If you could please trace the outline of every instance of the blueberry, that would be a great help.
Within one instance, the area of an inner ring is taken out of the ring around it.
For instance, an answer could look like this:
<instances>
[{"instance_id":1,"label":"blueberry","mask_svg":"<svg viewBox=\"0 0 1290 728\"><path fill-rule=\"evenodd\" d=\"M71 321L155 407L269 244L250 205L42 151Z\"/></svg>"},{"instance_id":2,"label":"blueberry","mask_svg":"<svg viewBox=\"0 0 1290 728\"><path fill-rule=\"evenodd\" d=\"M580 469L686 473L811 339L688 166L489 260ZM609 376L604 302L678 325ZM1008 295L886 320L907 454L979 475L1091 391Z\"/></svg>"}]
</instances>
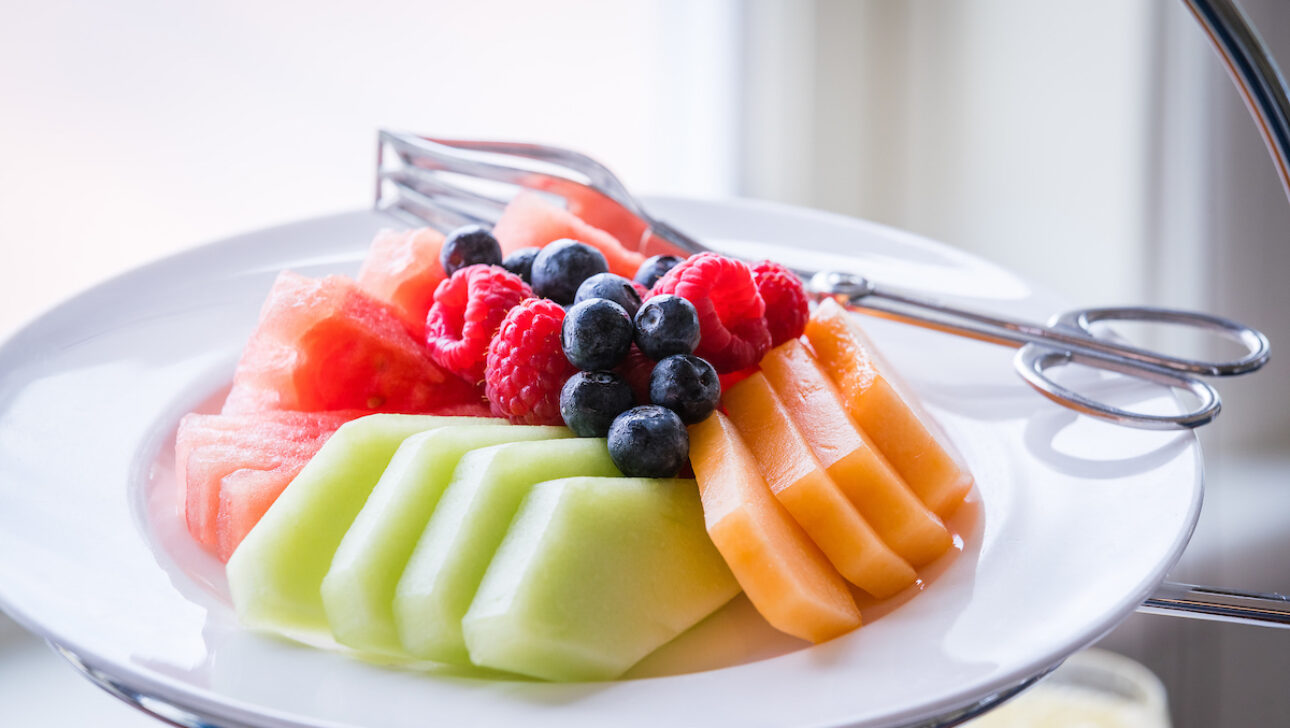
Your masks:
<instances>
[{"instance_id":1,"label":"blueberry","mask_svg":"<svg viewBox=\"0 0 1290 728\"><path fill-rule=\"evenodd\" d=\"M440 253L440 262L446 274L450 276L458 270L467 266L476 264L499 265L502 261L500 244L487 228L477 225L466 225L458 228L449 233L442 246Z\"/></svg>"},{"instance_id":2,"label":"blueberry","mask_svg":"<svg viewBox=\"0 0 1290 728\"><path fill-rule=\"evenodd\" d=\"M587 371L611 369L619 364L627 354L633 339L633 324L626 311L616 303L605 299L596 298L577 303L568 310L562 324L561 338L563 350L568 361L578 368Z\"/></svg>"},{"instance_id":3,"label":"blueberry","mask_svg":"<svg viewBox=\"0 0 1290 728\"><path fill-rule=\"evenodd\" d=\"M682 354L667 357L658 362L650 377L650 400L653 404L663 406L675 412L685 424L695 424L707 418L715 408L721 393L721 385L715 368L704 359L691 355Z\"/></svg>"},{"instance_id":4,"label":"blueberry","mask_svg":"<svg viewBox=\"0 0 1290 728\"><path fill-rule=\"evenodd\" d=\"M676 354L692 354L700 340L700 327L696 309L688 300L674 295L666 294L650 298L641 306L635 317L635 340L638 346L647 357L657 361Z\"/></svg>"},{"instance_id":5,"label":"blueberry","mask_svg":"<svg viewBox=\"0 0 1290 728\"><path fill-rule=\"evenodd\" d=\"M594 298L601 298L610 300L617 303L625 309L629 316L634 316L642 303L640 295L630 281L623 277L612 273L599 273L588 278L579 286L575 295L574 303Z\"/></svg>"},{"instance_id":6,"label":"blueberry","mask_svg":"<svg viewBox=\"0 0 1290 728\"><path fill-rule=\"evenodd\" d=\"M533 262L540 250L536 247L524 247L513 252L502 260L501 264L505 269L518 276L526 283L531 283L531 274Z\"/></svg>"},{"instance_id":7,"label":"blueberry","mask_svg":"<svg viewBox=\"0 0 1290 728\"><path fill-rule=\"evenodd\" d=\"M534 260L532 267L531 284L536 295L551 299L564 306L573 303L576 292L581 283L595 274L609 270L604 255L594 248L582 243L564 238L543 247Z\"/></svg>"},{"instance_id":8,"label":"blueberry","mask_svg":"<svg viewBox=\"0 0 1290 728\"><path fill-rule=\"evenodd\" d=\"M657 281L668 271L682 261L682 257L667 255L656 255L645 260L639 268L635 276L635 281L648 288L652 288Z\"/></svg>"},{"instance_id":9,"label":"blueberry","mask_svg":"<svg viewBox=\"0 0 1290 728\"><path fill-rule=\"evenodd\" d=\"M674 477L688 460L689 440L687 430L677 414L666 408L655 405L644 405L627 410L615 418L608 431L608 447L611 458L625 476L657 478Z\"/></svg>"},{"instance_id":10,"label":"blueberry","mask_svg":"<svg viewBox=\"0 0 1290 728\"><path fill-rule=\"evenodd\" d=\"M634 400L631 388L623 378L612 372L577 372L564 385L560 398L560 412L567 426L577 435L583 437L605 437L614 419L619 415L633 406Z\"/></svg>"}]
</instances>

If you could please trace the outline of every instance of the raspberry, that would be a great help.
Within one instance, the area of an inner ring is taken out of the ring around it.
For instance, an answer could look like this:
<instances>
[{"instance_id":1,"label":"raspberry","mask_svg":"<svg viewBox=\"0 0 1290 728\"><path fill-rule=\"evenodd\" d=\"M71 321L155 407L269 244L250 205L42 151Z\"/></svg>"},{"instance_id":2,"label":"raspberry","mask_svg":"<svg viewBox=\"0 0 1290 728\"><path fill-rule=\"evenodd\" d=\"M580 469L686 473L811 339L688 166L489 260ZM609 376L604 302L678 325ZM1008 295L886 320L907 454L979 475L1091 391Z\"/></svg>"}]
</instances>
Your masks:
<instances>
[{"instance_id":1,"label":"raspberry","mask_svg":"<svg viewBox=\"0 0 1290 728\"><path fill-rule=\"evenodd\" d=\"M777 346L786 341L803 335L809 315L809 302L799 278L783 266L768 260L756 264L752 269L757 288L765 303L765 317L771 334L772 346Z\"/></svg>"},{"instance_id":2,"label":"raspberry","mask_svg":"<svg viewBox=\"0 0 1290 728\"><path fill-rule=\"evenodd\" d=\"M559 405L561 391L566 381L577 371L564 355L561 344L561 329L565 313L560 305L549 299L530 298L521 302L507 313L488 348L485 372L486 394L494 414L505 417L515 424L558 425L563 423Z\"/></svg>"},{"instance_id":3,"label":"raspberry","mask_svg":"<svg viewBox=\"0 0 1290 728\"><path fill-rule=\"evenodd\" d=\"M651 296L669 293L685 298L694 305L699 315L701 340L693 354L709 361L720 374L743 369L759 362L771 346L771 335L765 319L765 304L758 290L751 270L745 263L713 253L703 253L688 258L667 272L652 289Z\"/></svg>"},{"instance_id":4,"label":"raspberry","mask_svg":"<svg viewBox=\"0 0 1290 728\"><path fill-rule=\"evenodd\" d=\"M490 341L507 312L522 300L533 296L531 289L517 276L498 266L471 265L460 269L439 284L434 293L434 303L427 315L426 326L427 345L430 357L439 365L472 382L484 380L485 358Z\"/></svg>"},{"instance_id":5,"label":"raspberry","mask_svg":"<svg viewBox=\"0 0 1290 728\"><path fill-rule=\"evenodd\" d=\"M633 344L624 360L614 371L620 374L628 383L635 397L637 404L650 404L649 390L651 376L656 362L644 355L637 346Z\"/></svg>"},{"instance_id":6,"label":"raspberry","mask_svg":"<svg viewBox=\"0 0 1290 728\"><path fill-rule=\"evenodd\" d=\"M722 392L727 391L741 381L758 372L760 367L754 366L748 368L719 375L719 379Z\"/></svg>"},{"instance_id":7,"label":"raspberry","mask_svg":"<svg viewBox=\"0 0 1290 728\"><path fill-rule=\"evenodd\" d=\"M650 289L635 280L631 281L632 286L642 300L642 301L648 298L650 294L649 290Z\"/></svg>"}]
</instances>

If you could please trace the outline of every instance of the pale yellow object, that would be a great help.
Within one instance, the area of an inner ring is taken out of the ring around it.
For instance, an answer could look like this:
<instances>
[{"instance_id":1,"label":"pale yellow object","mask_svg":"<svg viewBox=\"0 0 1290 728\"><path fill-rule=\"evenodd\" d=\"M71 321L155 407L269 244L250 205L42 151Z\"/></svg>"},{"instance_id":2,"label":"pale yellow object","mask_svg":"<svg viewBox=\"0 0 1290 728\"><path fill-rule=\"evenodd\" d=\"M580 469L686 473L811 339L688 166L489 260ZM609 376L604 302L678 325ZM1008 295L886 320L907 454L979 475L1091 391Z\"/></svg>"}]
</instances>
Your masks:
<instances>
[{"instance_id":1,"label":"pale yellow object","mask_svg":"<svg viewBox=\"0 0 1290 728\"><path fill-rule=\"evenodd\" d=\"M1047 679L992 712L966 724L964 728L1171 728L1164 689L1157 677L1140 664L1117 654L1101 650L1091 649L1074 655Z\"/></svg>"}]
</instances>

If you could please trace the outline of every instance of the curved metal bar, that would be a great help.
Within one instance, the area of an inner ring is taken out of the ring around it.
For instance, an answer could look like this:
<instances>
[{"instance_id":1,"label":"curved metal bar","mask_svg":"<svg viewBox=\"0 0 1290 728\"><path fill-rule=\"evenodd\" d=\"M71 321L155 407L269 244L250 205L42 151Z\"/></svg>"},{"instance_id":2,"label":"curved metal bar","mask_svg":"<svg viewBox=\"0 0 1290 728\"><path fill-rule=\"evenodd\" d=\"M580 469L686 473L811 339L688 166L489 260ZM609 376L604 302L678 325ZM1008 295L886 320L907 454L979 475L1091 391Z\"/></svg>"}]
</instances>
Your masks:
<instances>
[{"instance_id":1,"label":"curved metal bar","mask_svg":"<svg viewBox=\"0 0 1290 728\"><path fill-rule=\"evenodd\" d=\"M905 725L900 728L952 728L994 710L1050 675L1050 674L1063 663L1059 662L1023 680L1015 685L990 695L978 701L927 721L922 721Z\"/></svg>"},{"instance_id":2,"label":"curved metal bar","mask_svg":"<svg viewBox=\"0 0 1290 728\"><path fill-rule=\"evenodd\" d=\"M1025 381L1034 389L1056 403L1082 413L1125 426L1154 430L1191 429L1211 422L1221 410L1221 400L1216 390L1206 382L1163 369L1148 370L1144 364L1120 366L1102 359L1096 360L1032 344L1028 344L1020 348L1014 359L1014 366ZM1168 386L1189 391L1199 399L1200 403L1194 410L1176 415L1155 415L1125 410L1084 396L1057 383L1045 373L1047 369L1070 363L1089 364Z\"/></svg>"},{"instance_id":3,"label":"curved metal bar","mask_svg":"<svg viewBox=\"0 0 1290 728\"><path fill-rule=\"evenodd\" d=\"M1143 612L1259 626L1290 628L1290 595L1245 592L1215 587L1169 582L1164 582L1138 609Z\"/></svg>"},{"instance_id":4,"label":"curved metal bar","mask_svg":"<svg viewBox=\"0 0 1290 728\"><path fill-rule=\"evenodd\" d=\"M143 693L126 685L107 673L88 664L73 652L49 640L48 645L92 683L123 703L174 728L244 728L242 724L208 715L202 715L190 709L155 696Z\"/></svg>"},{"instance_id":5,"label":"curved metal bar","mask_svg":"<svg viewBox=\"0 0 1290 728\"><path fill-rule=\"evenodd\" d=\"M1218 52L1242 95L1266 143L1286 194L1290 197L1290 101L1285 80L1274 60L1249 22L1236 4L1230 0L1183 0L1207 34L1214 48Z\"/></svg>"},{"instance_id":6,"label":"curved metal bar","mask_svg":"<svg viewBox=\"0 0 1290 728\"><path fill-rule=\"evenodd\" d=\"M1239 359L1221 362L1214 362L1176 357L1129 346L1119 346L1119 352L1132 359L1179 372L1210 376L1230 376L1248 373L1258 369L1268 362L1270 347L1269 340L1263 333L1231 319L1200 312L1145 306L1131 307L1107 307L1076 310L1057 316L1048 325L1054 328L1068 327L1093 335L1091 326L1101 321L1130 321L1181 325L1215 333L1243 346L1247 353Z\"/></svg>"}]
</instances>

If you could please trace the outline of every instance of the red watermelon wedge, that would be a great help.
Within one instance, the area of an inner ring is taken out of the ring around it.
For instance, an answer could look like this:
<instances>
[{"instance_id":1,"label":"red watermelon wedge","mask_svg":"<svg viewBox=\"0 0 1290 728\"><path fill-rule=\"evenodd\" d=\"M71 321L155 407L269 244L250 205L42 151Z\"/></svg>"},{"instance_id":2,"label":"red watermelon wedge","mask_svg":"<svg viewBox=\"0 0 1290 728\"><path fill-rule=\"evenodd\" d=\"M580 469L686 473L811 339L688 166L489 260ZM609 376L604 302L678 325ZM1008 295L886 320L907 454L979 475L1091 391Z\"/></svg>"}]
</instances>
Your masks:
<instances>
[{"instance_id":1,"label":"red watermelon wedge","mask_svg":"<svg viewBox=\"0 0 1290 728\"><path fill-rule=\"evenodd\" d=\"M219 486L219 503L215 529L215 554L223 562L227 562L240 543L308 462L307 458L301 460L286 461L269 470L246 468L236 470L223 477Z\"/></svg>"},{"instance_id":2,"label":"red watermelon wedge","mask_svg":"<svg viewBox=\"0 0 1290 728\"><path fill-rule=\"evenodd\" d=\"M188 456L194 449L214 445L230 445L239 446L249 442L308 441L315 439L321 434L333 431L343 423L363 415L363 411L322 412L270 411L246 415L188 414L181 420L176 437L176 461L177 479L181 487L186 483ZM186 496L181 492L180 503L186 502Z\"/></svg>"},{"instance_id":3,"label":"red watermelon wedge","mask_svg":"<svg viewBox=\"0 0 1290 728\"><path fill-rule=\"evenodd\" d=\"M187 495L186 520L189 533L210 552L216 552L218 541L217 525L220 508L222 482L227 475L240 470L272 470L285 466L304 466L326 439L321 437L311 441L302 442L276 441L230 445L213 445L195 449L189 455L186 468L188 479L185 490Z\"/></svg>"},{"instance_id":4,"label":"red watermelon wedge","mask_svg":"<svg viewBox=\"0 0 1290 728\"><path fill-rule=\"evenodd\" d=\"M511 200L493 229L493 233L500 243L504 255L524 247L541 247L556 240L568 238L582 242L598 249L606 258L610 271L628 278L633 278L645 257L623 246L613 235L589 224L568 211L545 201L539 193L520 192Z\"/></svg>"},{"instance_id":5,"label":"red watermelon wedge","mask_svg":"<svg viewBox=\"0 0 1290 728\"><path fill-rule=\"evenodd\" d=\"M644 222L620 206L606 195L581 185L550 177L539 177L528 183L535 188L557 194L566 199L568 211L583 221L612 235L629 250L635 250L649 227Z\"/></svg>"},{"instance_id":6,"label":"red watermelon wedge","mask_svg":"<svg viewBox=\"0 0 1290 728\"><path fill-rule=\"evenodd\" d=\"M374 412L424 413L443 406L479 402L481 389L436 366L390 306L361 291L352 280L338 275L315 280L288 271L279 275L262 309L259 325L243 352L223 413L233 414L273 410L318 411L352 409Z\"/></svg>"},{"instance_id":7,"label":"red watermelon wedge","mask_svg":"<svg viewBox=\"0 0 1290 728\"><path fill-rule=\"evenodd\" d=\"M343 411L314 413L270 411L251 415L210 415L190 414L182 419L176 438L176 467L186 523L190 534L209 551L216 552L220 541L217 526L221 504L221 481L231 473L242 469L277 470L287 467L302 467L340 425L365 413L358 411Z\"/></svg>"},{"instance_id":8,"label":"red watermelon wedge","mask_svg":"<svg viewBox=\"0 0 1290 728\"><path fill-rule=\"evenodd\" d=\"M176 466L185 520L191 536L224 562L295 476L341 425L368 413L358 410L323 412L268 411L243 415L190 414L182 418L176 440ZM479 402L435 408L432 415L490 417L487 405Z\"/></svg>"},{"instance_id":9,"label":"red watermelon wedge","mask_svg":"<svg viewBox=\"0 0 1290 728\"><path fill-rule=\"evenodd\" d=\"M432 306L434 290L446 276L440 262L440 252L445 236L430 227L412 230L398 231L384 230L376 236L357 277L358 286L372 296L390 305L417 341L423 340L427 313Z\"/></svg>"}]
</instances>

